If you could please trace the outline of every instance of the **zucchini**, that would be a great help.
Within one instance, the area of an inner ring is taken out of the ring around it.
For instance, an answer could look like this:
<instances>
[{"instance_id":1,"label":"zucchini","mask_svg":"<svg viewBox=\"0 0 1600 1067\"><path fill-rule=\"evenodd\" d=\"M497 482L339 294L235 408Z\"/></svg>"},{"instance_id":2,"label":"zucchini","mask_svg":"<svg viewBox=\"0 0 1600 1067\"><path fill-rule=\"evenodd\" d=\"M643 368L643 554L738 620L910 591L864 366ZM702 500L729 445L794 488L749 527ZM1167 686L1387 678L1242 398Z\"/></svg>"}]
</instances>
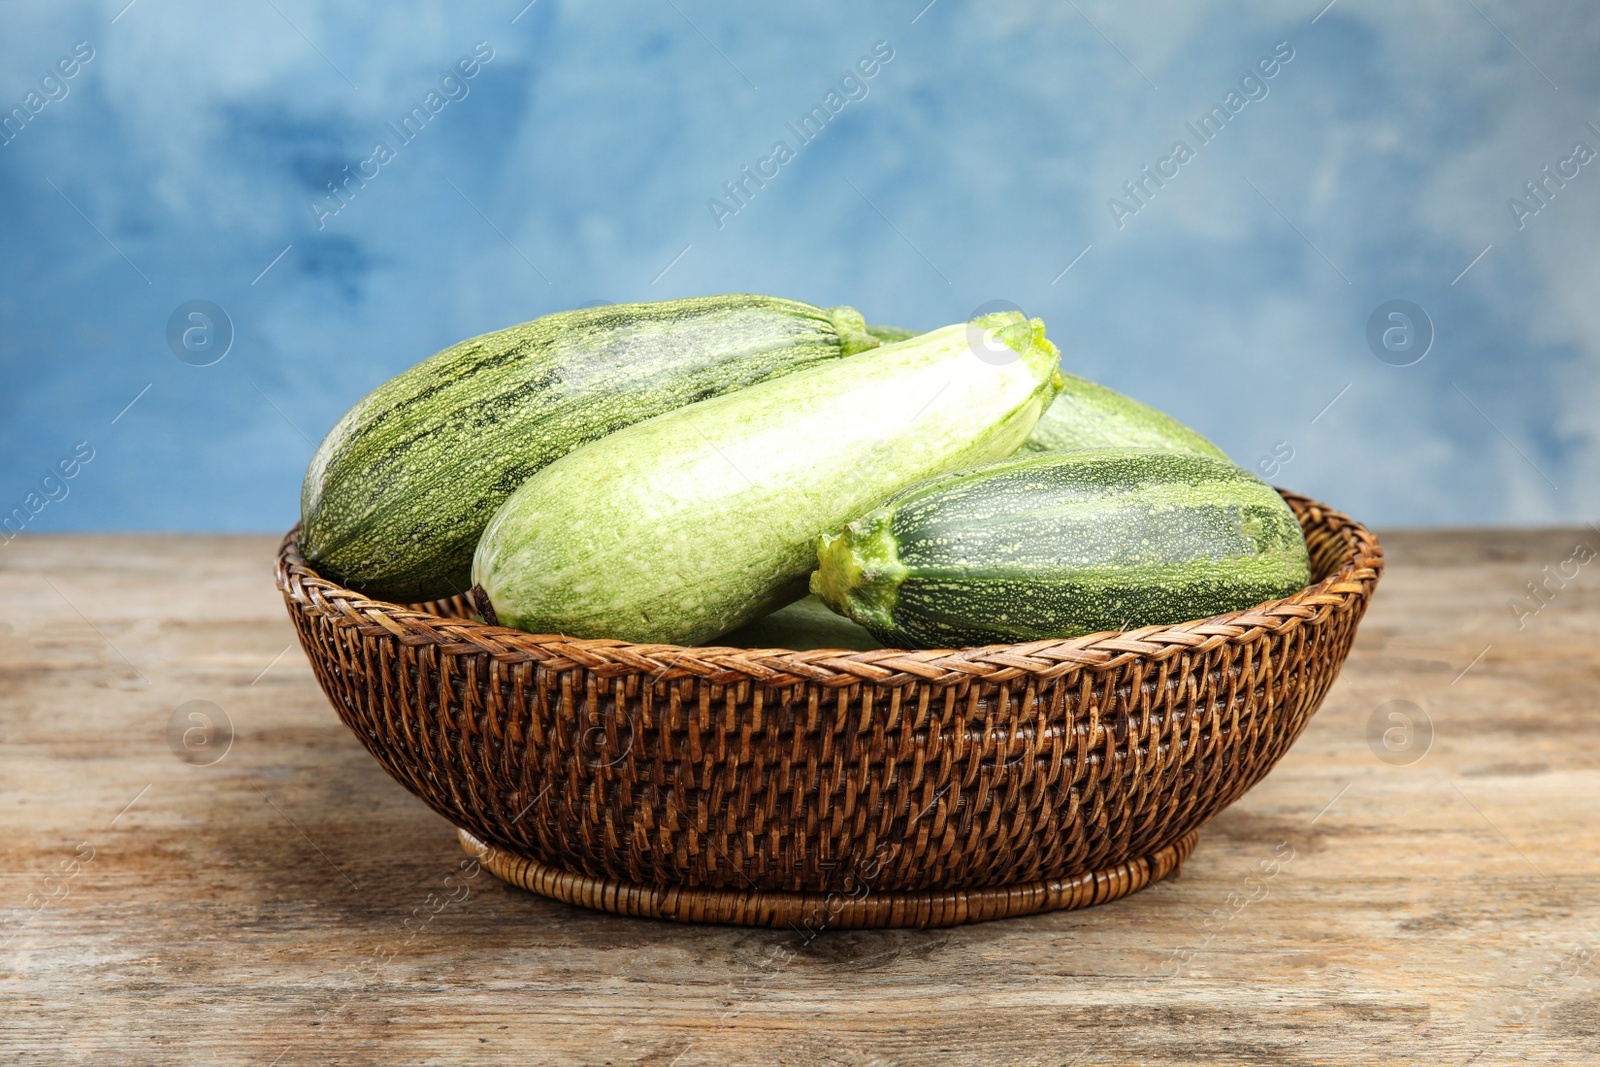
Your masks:
<instances>
[{"instance_id":1,"label":"zucchini","mask_svg":"<svg viewBox=\"0 0 1600 1067\"><path fill-rule=\"evenodd\" d=\"M1295 515L1274 489L1224 459L1169 450L1102 449L1019 457L928 480L818 542L819 565L810 586L829 605L893 647L947 647L1065 637L1208 617L1289 595L1310 583L1310 568L1304 537Z\"/></svg>"},{"instance_id":2,"label":"zucchini","mask_svg":"<svg viewBox=\"0 0 1600 1067\"><path fill-rule=\"evenodd\" d=\"M696 644L804 596L818 536L927 476L1005 456L1019 447L1054 394L1059 353L1044 336L1043 324L1012 311L957 325L660 415L578 449L528 479L491 520L476 551L473 576L501 623L533 631L656 643ZM1012 348L1020 357L999 367L976 358L969 343L972 328Z\"/></svg>"},{"instance_id":3,"label":"zucchini","mask_svg":"<svg viewBox=\"0 0 1600 1067\"><path fill-rule=\"evenodd\" d=\"M815 596L807 596L772 613L753 620L730 632L715 638L710 644L746 649L781 649L804 651L820 649L869 650L881 647L880 643L867 631L856 623L833 612Z\"/></svg>"},{"instance_id":4,"label":"zucchini","mask_svg":"<svg viewBox=\"0 0 1600 1067\"><path fill-rule=\"evenodd\" d=\"M302 489L301 551L321 574L370 595L405 603L445 598L469 588L472 552L491 515L530 474L580 445L658 414L878 345L859 314L849 307L826 310L789 300L748 294L615 305L562 312L456 344L384 383L355 405L329 432L310 463Z\"/></svg>"},{"instance_id":5,"label":"zucchini","mask_svg":"<svg viewBox=\"0 0 1600 1067\"><path fill-rule=\"evenodd\" d=\"M1208 439L1173 417L1107 387L1063 372L1064 388L1036 426L1023 449L1042 452L1116 447L1173 449L1228 459L1227 455Z\"/></svg>"},{"instance_id":6,"label":"zucchini","mask_svg":"<svg viewBox=\"0 0 1600 1067\"><path fill-rule=\"evenodd\" d=\"M869 335L884 343L897 343L917 336L917 332L896 327L873 324L867 324L865 328Z\"/></svg>"}]
</instances>

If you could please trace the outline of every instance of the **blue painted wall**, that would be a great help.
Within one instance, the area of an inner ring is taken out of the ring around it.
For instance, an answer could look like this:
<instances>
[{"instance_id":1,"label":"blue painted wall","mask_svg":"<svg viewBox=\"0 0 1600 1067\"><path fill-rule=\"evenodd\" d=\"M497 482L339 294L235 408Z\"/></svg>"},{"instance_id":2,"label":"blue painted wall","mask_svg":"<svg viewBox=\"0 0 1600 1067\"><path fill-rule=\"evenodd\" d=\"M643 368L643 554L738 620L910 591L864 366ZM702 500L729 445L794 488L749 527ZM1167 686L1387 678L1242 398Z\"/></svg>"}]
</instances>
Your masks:
<instances>
[{"instance_id":1,"label":"blue painted wall","mask_svg":"<svg viewBox=\"0 0 1600 1067\"><path fill-rule=\"evenodd\" d=\"M27 529L284 529L297 518L299 480L315 443L347 406L387 376L461 338L578 304L748 290L861 307L872 320L931 328L1004 298L1045 319L1072 369L1174 412L1247 464L1376 524L1579 522L1600 515L1600 163L1586 160L1600 145L1600 10L1560 3L1312 4L965 2L732 6L704 2L427 4L115 2L0 6L0 260L0 510L43 501ZM1368 319L1390 300L1409 300L1427 319L1381 321L1404 352L1369 344ZM773 175L735 200L724 189L747 166ZM807 144L800 120L816 106L829 120ZM193 300L222 310L190 321Z\"/></svg>"}]
</instances>

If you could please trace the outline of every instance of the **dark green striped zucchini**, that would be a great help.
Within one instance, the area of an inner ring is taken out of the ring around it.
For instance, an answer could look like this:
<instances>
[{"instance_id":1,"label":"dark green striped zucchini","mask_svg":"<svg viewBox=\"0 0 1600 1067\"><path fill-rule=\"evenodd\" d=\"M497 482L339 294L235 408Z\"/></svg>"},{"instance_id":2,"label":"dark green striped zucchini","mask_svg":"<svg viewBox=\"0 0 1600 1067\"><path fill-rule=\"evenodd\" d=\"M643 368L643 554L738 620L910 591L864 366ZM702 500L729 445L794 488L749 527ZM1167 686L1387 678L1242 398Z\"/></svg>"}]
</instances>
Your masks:
<instances>
[{"instance_id":1,"label":"dark green striped zucchini","mask_svg":"<svg viewBox=\"0 0 1600 1067\"><path fill-rule=\"evenodd\" d=\"M1213 457L1167 450L1106 449L1023 456L927 480L819 542L819 565L810 586L829 606L864 626L886 644L901 647L947 647L1065 637L1208 617L1289 595L1309 583L1309 561L1302 531L1293 513L1275 490L1248 472Z\"/></svg>"},{"instance_id":2,"label":"dark green striped zucchini","mask_svg":"<svg viewBox=\"0 0 1600 1067\"><path fill-rule=\"evenodd\" d=\"M849 307L826 310L790 300L750 295L730 295L659 302L614 305L562 312L456 344L384 383L354 406L328 433L308 468L302 491L301 549L308 561L326 576L375 597L405 602L439 599L468 589L474 548L492 514L528 476L579 446L655 415L876 346L859 313Z\"/></svg>"},{"instance_id":3,"label":"dark green striped zucchini","mask_svg":"<svg viewBox=\"0 0 1600 1067\"><path fill-rule=\"evenodd\" d=\"M1162 448L1228 458L1224 452L1202 435L1163 412L1089 380L1064 373L1065 386L1023 447L1029 451L1061 451L1090 448Z\"/></svg>"}]
</instances>

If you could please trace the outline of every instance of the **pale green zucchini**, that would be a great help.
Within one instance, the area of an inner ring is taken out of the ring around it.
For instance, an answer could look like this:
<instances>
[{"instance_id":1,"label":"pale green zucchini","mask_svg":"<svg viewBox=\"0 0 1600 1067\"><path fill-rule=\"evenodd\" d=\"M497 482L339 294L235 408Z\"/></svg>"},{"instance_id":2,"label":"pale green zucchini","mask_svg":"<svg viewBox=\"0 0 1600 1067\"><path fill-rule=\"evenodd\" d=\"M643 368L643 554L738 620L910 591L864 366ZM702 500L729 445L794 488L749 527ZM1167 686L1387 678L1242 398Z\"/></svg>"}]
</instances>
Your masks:
<instances>
[{"instance_id":1,"label":"pale green zucchini","mask_svg":"<svg viewBox=\"0 0 1600 1067\"><path fill-rule=\"evenodd\" d=\"M930 479L820 540L811 589L832 607L893 647L950 647L1078 636L1101 631L1183 622L1241 609L1296 592L1310 582L1308 551L1296 516L1276 491L1249 472L1213 457L1170 450L1101 449L1018 457Z\"/></svg>"},{"instance_id":2,"label":"pale green zucchini","mask_svg":"<svg viewBox=\"0 0 1600 1067\"><path fill-rule=\"evenodd\" d=\"M877 346L860 315L851 308L824 309L771 296L729 295L658 302L614 305L562 312L456 344L384 383L356 404L328 433L308 468L303 486L300 548L323 575L376 597L410 603L442 598L468 589L473 551L488 519L527 476L580 445L675 408Z\"/></svg>"},{"instance_id":3,"label":"pale green zucchini","mask_svg":"<svg viewBox=\"0 0 1600 1067\"><path fill-rule=\"evenodd\" d=\"M1165 413L1100 384L1063 372L1064 388L1039 421L1024 448L1029 451L1063 451L1075 449L1120 447L1169 449L1228 458L1222 450L1199 433Z\"/></svg>"},{"instance_id":4,"label":"pale green zucchini","mask_svg":"<svg viewBox=\"0 0 1600 1067\"><path fill-rule=\"evenodd\" d=\"M500 622L532 631L643 642L697 644L804 595L818 537L922 478L1007 455L1020 446L1056 390L1058 353L1038 321L1008 312L940 330L692 405L617 432L569 454L528 479L492 519L477 549L473 573ZM1018 352L1019 359L997 366L974 355L969 331L975 328Z\"/></svg>"}]
</instances>

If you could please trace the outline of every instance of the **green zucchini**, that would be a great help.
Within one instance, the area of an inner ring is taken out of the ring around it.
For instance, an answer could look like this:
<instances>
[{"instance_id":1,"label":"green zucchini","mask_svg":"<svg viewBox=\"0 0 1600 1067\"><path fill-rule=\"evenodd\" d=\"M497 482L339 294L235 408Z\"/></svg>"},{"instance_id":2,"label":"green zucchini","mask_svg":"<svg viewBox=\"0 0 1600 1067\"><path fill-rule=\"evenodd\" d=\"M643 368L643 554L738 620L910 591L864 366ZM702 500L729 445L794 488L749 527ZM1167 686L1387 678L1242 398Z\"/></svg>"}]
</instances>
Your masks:
<instances>
[{"instance_id":1,"label":"green zucchini","mask_svg":"<svg viewBox=\"0 0 1600 1067\"><path fill-rule=\"evenodd\" d=\"M818 542L819 565L810 588L835 610L861 624L888 646L948 647L1066 637L1209 617L1289 595L1310 583L1308 551L1295 515L1275 490L1247 471L1213 457L1170 450L1101 449L1018 457L927 480Z\"/></svg>"},{"instance_id":2,"label":"green zucchini","mask_svg":"<svg viewBox=\"0 0 1600 1067\"><path fill-rule=\"evenodd\" d=\"M874 324L868 324L864 327L870 335L884 343L897 343L917 336L917 332L896 327Z\"/></svg>"},{"instance_id":3,"label":"green zucchini","mask_svg":"<svg viewBox=\"0 0 1600 1067\"><path fill-rule=\"evenodd\" d=\"M329 432L308 467L302 491L301 551L319 573L370 595L406 603L442 598L469 588L472 555L481 532L498 507L530 474L580 445L667 411L877 346L854 308L822 309L790 300L748 294L624 304L562 312L454 345L384 383L355 405Z\"/></svg>"},{"instance_id":4,"label":"green zucchini","mask_svg":"<svg viewBox=\"0 0 1600 1067\"><path fill-rule=\"evenodd\" d=\"M1008 455L1020 446L1056 390L1057 350L1044 336L1043 324L1013 312L984 317L695 404L632 426L577 450L529 478L492 519L476 551L473 575L501 623L539 632L656 643L697 644L804 595L817 537L903 488L931 475ZM976 358L969 330L1017 351L1019 358L999 366Z\"/></svg>"},{"instance_id":5,"label":"green zucchini","mask_svg":"<svg viewBox=\"0 0 1600 1067\"><path fill-rule=\"evenodd\" d=\"M1228 459L1227 455L1208 439L1173 417L1107 387L1063 372L1064 388L1036 426L1023 448L1028 451L1049 452L1113 447L1174 449Z\"/></svg>"},{"instance_id":6,"label":"green zucchini","mask_svg":"<svg viewBox=\"0 0 1600 1067\"><path fill-rule=\"evenodd\" d=\"M768 649L775 648L802 651L820 649L869 650L881 647L880 643L867 631L856 623L833 612L815 596L809 596L747 623L707 643L746 649Z\"/></svg>"}]
</instances>

